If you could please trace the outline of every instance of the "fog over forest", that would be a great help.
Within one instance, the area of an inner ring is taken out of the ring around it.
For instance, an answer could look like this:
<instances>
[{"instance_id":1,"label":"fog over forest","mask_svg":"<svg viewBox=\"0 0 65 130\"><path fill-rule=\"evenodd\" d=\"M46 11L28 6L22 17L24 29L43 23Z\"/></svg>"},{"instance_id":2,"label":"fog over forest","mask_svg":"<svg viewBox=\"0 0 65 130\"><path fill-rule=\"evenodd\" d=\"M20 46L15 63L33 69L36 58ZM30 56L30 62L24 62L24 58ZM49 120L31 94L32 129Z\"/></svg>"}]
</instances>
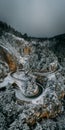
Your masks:
<instances>
[{"instance_id":1,"label":"fog over forest","mask_svg":"<svg viewBox=\"0 0 65 130\"><path fill-rule=\"evenodd\" d=\"M50 37L54 35L65 33L65 0L0 0L0 20L5 22L9 24L17 30L24 34L25 33L26 33L30 36L45 37L45 36Z\"/></svg>"}]
</instances>

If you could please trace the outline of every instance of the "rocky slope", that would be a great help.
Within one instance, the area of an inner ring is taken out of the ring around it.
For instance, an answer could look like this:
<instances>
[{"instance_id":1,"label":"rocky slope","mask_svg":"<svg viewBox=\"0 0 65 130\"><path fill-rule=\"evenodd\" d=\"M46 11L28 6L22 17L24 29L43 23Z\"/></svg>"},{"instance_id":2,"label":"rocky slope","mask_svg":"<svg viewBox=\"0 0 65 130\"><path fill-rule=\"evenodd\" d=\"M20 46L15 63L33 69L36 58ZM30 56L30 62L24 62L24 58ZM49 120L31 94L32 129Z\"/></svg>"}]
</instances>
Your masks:
<instances>
[{"instance_id":1,"label":"rocky slope","mask_svg":"<svg viewBox=\"0 0 65 130\"><path fill-rule=\"evenodd\" d=\"M64 65L65 63L59 60L59 55L58 50L60 50L61 43L62 43L64 39L60 40L60 39L55 38L44 40L42 41L38 39L27 41L14 35L11 33L3 32L3 33L0 37L0 129L3 130L39 130L64 130L65 128L65 77L65 70ZM60 56L64 59L63 50L61 46Z\"/></svg>"}]
</instances>

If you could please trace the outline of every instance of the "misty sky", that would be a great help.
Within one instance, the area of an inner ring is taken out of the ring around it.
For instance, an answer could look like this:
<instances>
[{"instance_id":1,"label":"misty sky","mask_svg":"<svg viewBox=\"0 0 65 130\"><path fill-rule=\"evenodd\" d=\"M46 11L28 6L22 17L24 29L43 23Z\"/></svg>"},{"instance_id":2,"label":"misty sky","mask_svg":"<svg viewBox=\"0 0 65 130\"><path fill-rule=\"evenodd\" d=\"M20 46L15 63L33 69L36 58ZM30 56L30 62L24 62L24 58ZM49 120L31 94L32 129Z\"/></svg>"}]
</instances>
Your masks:
<instances>
[{"instance_id":1,"label":"misty sky","mask_svg":"<svg viewBox=\"0 0 65 130\"><path fill-rule=\"evenodd\" d=\"M17 30L22 32L23 33L27 33L28 35L40 37L50 36L50 37L57 34L65 33L65 0L0 0L0 20L4 21L5 22L6 22L12 26Z\"/></svg>"}]
</instances>

